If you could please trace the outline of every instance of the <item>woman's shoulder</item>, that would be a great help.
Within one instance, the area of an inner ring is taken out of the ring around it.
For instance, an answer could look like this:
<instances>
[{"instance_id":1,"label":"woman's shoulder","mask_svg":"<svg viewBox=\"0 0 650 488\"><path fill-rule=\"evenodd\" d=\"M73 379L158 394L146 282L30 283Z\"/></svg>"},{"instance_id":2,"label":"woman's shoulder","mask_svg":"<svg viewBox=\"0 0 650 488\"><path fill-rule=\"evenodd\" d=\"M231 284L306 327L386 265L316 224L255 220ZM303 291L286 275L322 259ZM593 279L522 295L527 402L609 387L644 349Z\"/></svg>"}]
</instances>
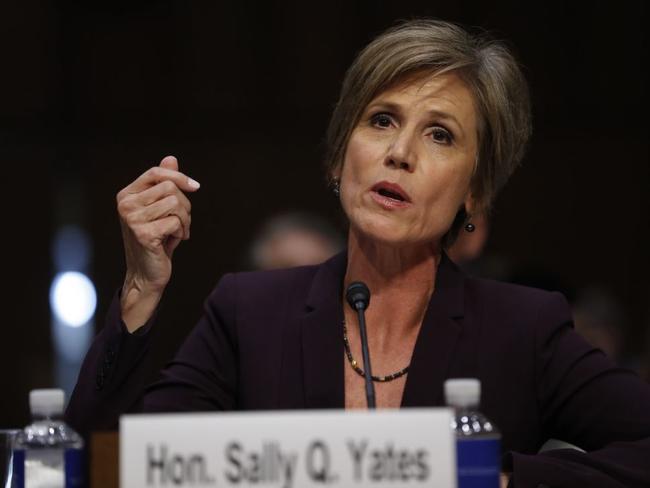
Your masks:
<instances>
[{"instance_id":1,"label":"woman's shoulder","mask_svg":"<svg viewBox=\"0 0 650 488\"><path fill-rule=\"evenodd\" d=\"M293 289L304 289L312 280L322 265L310 265L281 269L257 271L246 271L238 272L233 274L233 279L240 293L245 292L256 294L261 293L265 295L278 293L285 294Z\"/></svg>"},{"instance_id":2,"label":"woman's shoulder","mask_svg":"<svg viewBox=\"0 0 650 488\"><path fill-rule=\"evenodd\" d=\"M551 291L507 282L475 277L467 277L465 281L465 301L467 306L478 307L486 313L493 313L503 317L511 316L516 317L527 316L531 318L542 314L546 315L551 314L560 317L570 318L570 307L564 295L558 291Z\"/></svg>"},{"instance_id":3,"label":"woman's shoulder","mask_svg":"<svg viewBox=\"0 0 650 488\"><path fill-rule=\"evenodd\" d=\"M472 276L466 276L466 289L473 290L477 293L493 299L514 300L522 300L534 302L543 301L547 300L552 297L563 297L562 293L558 291L543 289L511 282Z\"/></svg>"},{"instance_id":4,"label":"woman's shoulder","mask_svg":"<svg viewBox=\"0 0 650 488\"><path fill-rule=\"evenodd\" d=\"M322 265L313 265L282 269L259 271L245 271L225 274L218 282L208 299L210 303L228 301L241 306L260 308L274 308L288 300L296 303L303 302L312 281Z\"/></svg>"}]
</instances>

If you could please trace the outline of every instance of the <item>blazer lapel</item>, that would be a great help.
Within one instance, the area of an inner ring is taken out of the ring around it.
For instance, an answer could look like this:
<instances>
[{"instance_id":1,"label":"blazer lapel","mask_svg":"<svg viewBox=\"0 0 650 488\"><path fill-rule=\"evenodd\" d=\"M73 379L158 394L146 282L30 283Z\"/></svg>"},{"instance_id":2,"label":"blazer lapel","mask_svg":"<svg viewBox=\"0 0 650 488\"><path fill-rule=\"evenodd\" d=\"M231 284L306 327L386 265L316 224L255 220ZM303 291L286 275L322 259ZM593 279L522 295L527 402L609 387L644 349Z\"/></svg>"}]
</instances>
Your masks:
<instances>
[{"instance_id":1,"label":"blazer lapel","mask_svg":"<svg viewBox=\"0 0 650 488\"><path fill-rule=\"evenodd\" d=\"M306 408L344 408L344 384L342 326L343 315L342 304L343 291L342 289L347 259L346 253L341 253L320 266L311 284L307 299L307 311L300 321L302 345L303 376Z\"/></svg>"},{"instance_id":2,"label":"blazer lapel","mask_svg":"<svg viewBox=\"0 0 650 488\"><path fill-rule=\"evenodd\" d=\"M463 315L463 274L449 258L443 254L436 276L435 288L430 300L414 349L402 399L402 407L435 406L443 404L443 382L448 376L449 367L460 336L461 326L459 320Z\"/></svg>"}]
</instances>

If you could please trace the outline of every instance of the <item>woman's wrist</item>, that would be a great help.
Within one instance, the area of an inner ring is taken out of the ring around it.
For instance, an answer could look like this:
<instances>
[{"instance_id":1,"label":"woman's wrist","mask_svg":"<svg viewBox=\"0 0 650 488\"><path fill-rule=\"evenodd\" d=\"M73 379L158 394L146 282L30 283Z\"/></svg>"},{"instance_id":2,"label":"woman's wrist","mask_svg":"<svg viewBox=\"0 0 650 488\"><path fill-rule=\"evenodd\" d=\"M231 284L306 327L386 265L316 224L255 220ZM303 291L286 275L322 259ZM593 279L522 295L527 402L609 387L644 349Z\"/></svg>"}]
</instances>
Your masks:
<instances>
[{"instance_id":1,"label":"woman's wrist","mask_svg":"<svg viewBox=\"0 0 650 488\"><path fill-rule=\"evenodd\" d=\"M120 298L121 313L121 317L129 333L133 333L141 327L150 319L159 303L165 287L145 286L134 279L127 277L125 280Z\"/></svg>"}]
</instances>

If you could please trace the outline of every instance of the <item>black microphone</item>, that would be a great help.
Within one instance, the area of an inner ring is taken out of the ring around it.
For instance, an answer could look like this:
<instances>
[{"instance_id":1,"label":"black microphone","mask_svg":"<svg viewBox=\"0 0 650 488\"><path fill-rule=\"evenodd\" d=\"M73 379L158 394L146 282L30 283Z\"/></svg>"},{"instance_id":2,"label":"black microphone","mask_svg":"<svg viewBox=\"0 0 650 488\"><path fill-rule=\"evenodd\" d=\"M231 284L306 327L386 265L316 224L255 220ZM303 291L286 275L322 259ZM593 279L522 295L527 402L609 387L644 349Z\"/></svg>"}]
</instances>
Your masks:
<instances>
[{"instance_id":1,"label":"black microphone","mask_svg":"<svg viewBox=\"0 0 650 488\"><path fill-rule=\"evenodd\" d=\"M365 378L365 387L368 409L376 409L374 385L372 381L372 377L370 360L365 321L365 309L369 306L370 292L366 284L362 282L353 282L348 287L346 291L346 298L350 306L357 311L360 331Z\"/></svg>"}]
</instances>

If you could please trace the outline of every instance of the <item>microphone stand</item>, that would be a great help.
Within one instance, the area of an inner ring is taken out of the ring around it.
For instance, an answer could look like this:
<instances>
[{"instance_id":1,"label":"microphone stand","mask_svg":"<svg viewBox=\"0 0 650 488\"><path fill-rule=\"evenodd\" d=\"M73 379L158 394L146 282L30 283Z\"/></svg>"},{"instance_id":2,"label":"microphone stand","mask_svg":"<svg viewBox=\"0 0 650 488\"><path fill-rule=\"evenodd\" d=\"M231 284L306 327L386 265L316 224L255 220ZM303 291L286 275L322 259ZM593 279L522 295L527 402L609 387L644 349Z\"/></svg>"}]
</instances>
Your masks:
<instances>
[{"instance_id":1,"label":"microphone stand","mask_svg":"<svg viewBox=\"0 0 650 488\"><path fill-rule=\"evenodd\" d=\"M365 309L368 307L370 299L370 291L365 283L361 282L353 282L348 287L346 291L346 298L350 306L357 311L358 317L364 367L365 389L368 409L375 409L376 405L374 385L372 380L372 376L366 326L365 315Z\"/></svg>"},{"instance_id":2,"label":"microphone stand","mask_svg":"<svg viewBox=\"0 0 650 488\"><path fill-rule=\"evenodd\" d=\"M372 376L370 359L365 320L365 308L363 302L356 302L355 307L358 313L359 326L361 339L365 378L365 387L368 409L376 409L376 403L374 385L372 381Z\"/></svg>"}]
</instances>

